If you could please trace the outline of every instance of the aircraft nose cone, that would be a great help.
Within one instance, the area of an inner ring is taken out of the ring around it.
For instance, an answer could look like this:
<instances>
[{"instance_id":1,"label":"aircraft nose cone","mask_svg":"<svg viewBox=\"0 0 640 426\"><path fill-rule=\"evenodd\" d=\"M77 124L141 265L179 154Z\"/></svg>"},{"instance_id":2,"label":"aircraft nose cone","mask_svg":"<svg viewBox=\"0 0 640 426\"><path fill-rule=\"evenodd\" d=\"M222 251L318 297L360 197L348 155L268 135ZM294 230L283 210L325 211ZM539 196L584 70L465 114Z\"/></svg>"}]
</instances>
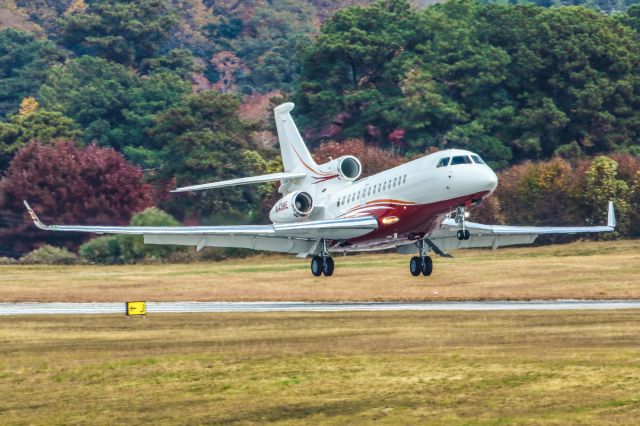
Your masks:
<instances>
[{"instance_id":1,"label":"aircraft nose cone","mask_svg":"<svg viewBox=\"0 0 640 426\"><path fill-rule=\"evenodd\" d=\"M481 175L477 176L475 182L480 192L489 191L487 192L492 193L496 188L498 183L498 179L496 174L488 166Z\"/></svg>"}]
</instances>

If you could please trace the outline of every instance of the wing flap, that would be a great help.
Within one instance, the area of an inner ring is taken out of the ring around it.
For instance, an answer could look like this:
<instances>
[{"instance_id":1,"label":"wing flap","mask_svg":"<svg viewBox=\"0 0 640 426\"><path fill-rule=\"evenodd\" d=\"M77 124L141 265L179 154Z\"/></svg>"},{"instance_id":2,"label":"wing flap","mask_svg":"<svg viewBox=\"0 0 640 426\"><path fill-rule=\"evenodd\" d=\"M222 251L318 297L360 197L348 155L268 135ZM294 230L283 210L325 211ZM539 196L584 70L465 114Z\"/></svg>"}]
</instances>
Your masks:
<instances>
[{"instance_id":1,"label":"wing flap","mask_svg":"<svg viewBox=\"0 0 640 426\"><path fill-rule=\"evenodd\" d=\"M189 246L196 246L199 251L205 247L226 247L243 248L285 253L294 253L309 252L313 247L316 241L278 237L237 235L154 235L144 234L144 240L145 244L161 244Z\"/></svg>"}]
</instances>

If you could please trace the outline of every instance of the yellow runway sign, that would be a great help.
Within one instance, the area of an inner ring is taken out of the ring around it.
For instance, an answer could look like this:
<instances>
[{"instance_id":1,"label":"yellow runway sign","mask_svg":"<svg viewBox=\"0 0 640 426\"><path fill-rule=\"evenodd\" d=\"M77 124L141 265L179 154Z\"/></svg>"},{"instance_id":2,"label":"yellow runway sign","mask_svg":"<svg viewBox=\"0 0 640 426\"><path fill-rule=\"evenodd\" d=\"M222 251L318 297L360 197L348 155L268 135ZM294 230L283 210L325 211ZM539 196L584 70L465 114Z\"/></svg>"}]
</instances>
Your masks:
<instances>
[{"instance_id":1,"label":"yellow runway sign","mask_svg":"<svg viewBox=\"0 0 640 426\"><path fill-rule=\"evenodd\" d=\"M127 312L127 316L140 315L146 315L146 302L127 302L126 305Z\"/></svg>"}]
</instances>

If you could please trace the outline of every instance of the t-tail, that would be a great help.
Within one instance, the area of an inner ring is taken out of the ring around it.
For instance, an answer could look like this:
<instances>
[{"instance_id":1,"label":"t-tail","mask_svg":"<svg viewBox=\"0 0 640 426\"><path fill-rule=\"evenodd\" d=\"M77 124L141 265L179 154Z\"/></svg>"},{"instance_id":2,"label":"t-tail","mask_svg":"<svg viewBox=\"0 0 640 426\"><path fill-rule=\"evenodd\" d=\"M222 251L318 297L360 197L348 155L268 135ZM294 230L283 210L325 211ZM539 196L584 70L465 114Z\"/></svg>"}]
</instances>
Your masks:
<instances>
[{"instance_id":1,"label":"t-tail","mask_svg":"<svg viewBox=\"0 0 640 426\"><path fill-rule=\"evenodd\" d=\"M293 172L316 173L319 168L310 154L290 113L294 108L294 104L289 102L278 106L274 111L281 153L285 172Z\"/></svg>"}]
</instances>

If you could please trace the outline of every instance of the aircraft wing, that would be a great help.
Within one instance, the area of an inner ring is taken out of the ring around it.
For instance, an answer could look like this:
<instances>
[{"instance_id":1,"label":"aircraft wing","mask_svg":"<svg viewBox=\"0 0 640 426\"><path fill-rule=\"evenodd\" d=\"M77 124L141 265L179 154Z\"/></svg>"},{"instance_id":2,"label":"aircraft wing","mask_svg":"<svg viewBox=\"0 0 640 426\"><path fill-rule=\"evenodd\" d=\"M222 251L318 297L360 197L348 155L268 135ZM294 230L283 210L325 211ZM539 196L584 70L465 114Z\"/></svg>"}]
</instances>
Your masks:
<instances>
[{"instance_id":1,"label":"aircraft wing","mask_svg":"<svg viewBox=\"0 0 640 426\"><path fill-rule=\"evenodd\" d=\"M491 247L495 249L501 246L527 244L533 243L539 235L548 234L569 234L609 232L614 231L616 224L613 202L609 202L606 226L586 226L552 227L488 225L465 221L465 228L470 231L471 236L470 240L458 240L456 234L460 228L454 219L445 219L439 228L431 234L428 238L433 244L443 251L453 250L459 248L470 248Z\"/></svg>"},{"instance_id":2,"label":"aircraft wing","mask_svg":"<svg viewBox=\"0 0 640 426\"><path fill-rule=\"evenodd\" d=\"M122 226L51 225L47 225L41 222L26 200L24 203L36 226L40 229L49 231L78 232L101 234L116 234L143 235L145 244L167 244L196 246L199 250L206 246L253 248L251 249L295 253L309 253L316 248L318 239L340 240L358 237L377 229L378 225L376 218L370 216L342 219L322 220L283 224L258 225L220 226L168 226L164 227Z\"/></svg>"}]
</instances>

